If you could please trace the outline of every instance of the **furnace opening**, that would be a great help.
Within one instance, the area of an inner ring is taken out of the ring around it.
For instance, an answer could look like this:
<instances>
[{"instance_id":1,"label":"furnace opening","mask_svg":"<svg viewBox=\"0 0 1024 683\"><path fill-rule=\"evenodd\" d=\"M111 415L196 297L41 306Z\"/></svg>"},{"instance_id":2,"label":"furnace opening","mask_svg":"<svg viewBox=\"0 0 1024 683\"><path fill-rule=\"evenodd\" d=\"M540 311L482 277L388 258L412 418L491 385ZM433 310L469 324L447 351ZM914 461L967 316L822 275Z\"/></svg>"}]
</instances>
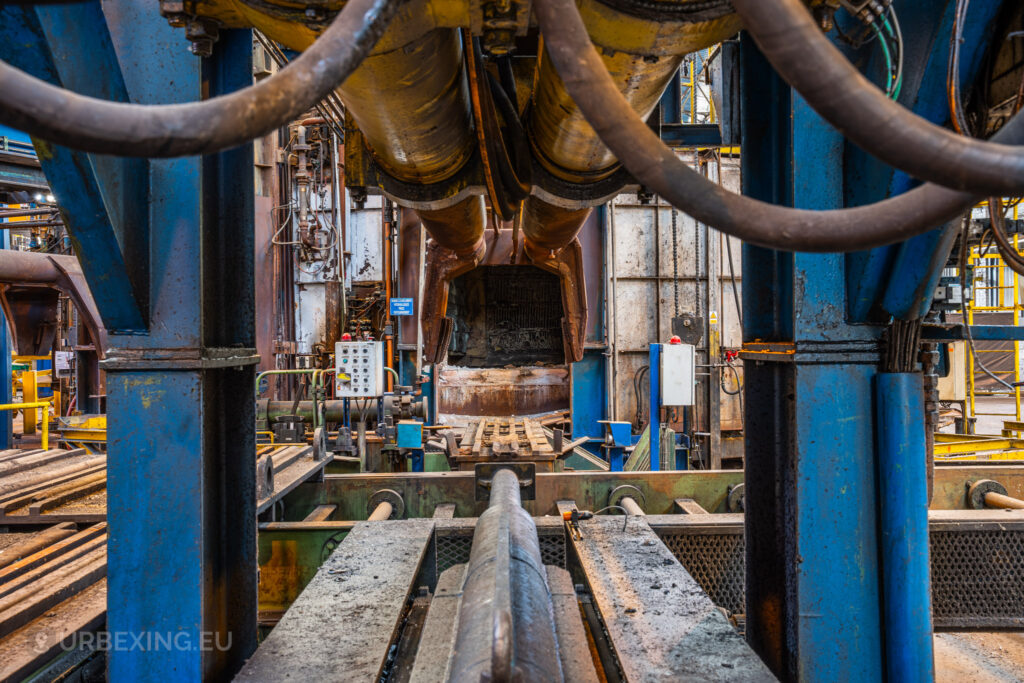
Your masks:
<instances>
[{"instance_id":1,"label":"furnace opening","mask_svg":"<svg viewBox=\"0 0 1024 683\"><path fill-rule=\"evenodd\" d=\"M455 321L449 350L449 363L465 367L497 367L563 363L562 320L563 315L559 280L557 276L532 266L482 266L454 279L449 290L447 315Z\"/></svg>"}]
</instances>

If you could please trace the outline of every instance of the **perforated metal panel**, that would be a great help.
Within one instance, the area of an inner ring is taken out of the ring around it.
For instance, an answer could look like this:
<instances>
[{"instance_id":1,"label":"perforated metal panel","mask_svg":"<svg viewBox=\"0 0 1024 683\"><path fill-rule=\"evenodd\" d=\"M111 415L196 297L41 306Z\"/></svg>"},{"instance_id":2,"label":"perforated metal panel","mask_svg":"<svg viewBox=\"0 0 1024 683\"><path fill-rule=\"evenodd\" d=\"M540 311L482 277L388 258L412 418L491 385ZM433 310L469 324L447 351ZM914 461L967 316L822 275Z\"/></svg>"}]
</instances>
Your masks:
<instances>
[{"instance_id":1,"label":"perforated metal panel","mask_svg":"<svg viewBox=\"0 0 1024 683\"><path fill-rule=\"evenodd\" d=\"M743 613L745 604L744 583L745 552L742 534L688 534L673 533L661 535L662 540L715 604L733 613Z\"/></svg>"},{"instance_id":2,"label":"perforated metal panel","mask_svg":"<svg viewBox=\"0 0 1024 683\"><path fill-rule=\"evenodd\" d=\"M468 562L472 543L472 530L456 529L439 530L435 533L436 571L438 576L447 569L455 565ZM564 532L559 529L539 529L538 534L540 547L543 563L565 568L566 558L565 537Z\"/></svg>"},{"instance_id":3,"label":"perforated metal panel","mask_svg":"<svg viewBox=\"0 0 1024 683\"><path fill-rule=\"evenodd\" d=\"M938 628L1024 628L1024 530L933 530L931 536L931 572L934 625Z\"/></svg>"},{"instance_id":4,"label":"perforated metal panel","mask_svg":"<svg viewBox=\"0 0 1024 683\"><path fill-rule=\"evenodd\" d=\"M949 630L972 628L1024 629L1024 529L1020 525L1004 524L945 523L931 525L930 533L933 621L936 629ZM717 605L733 613L745 613L745 553L742 532L710 533L697 527L689 530L674 527L658 530L662 540Z\"/></svg>"},{"instance_id":5,"label":"perforated metal panel","mask_svg":"<svg viewBox=\"0 0 1024 683\"><path fill-rule=\"evenodd\" d=\"M473 536L462 533L448 533L436 532L435 537L436 559L436 575L439 576L442 572L455 565L468 562Z\"/></svg>"}]
</instances>

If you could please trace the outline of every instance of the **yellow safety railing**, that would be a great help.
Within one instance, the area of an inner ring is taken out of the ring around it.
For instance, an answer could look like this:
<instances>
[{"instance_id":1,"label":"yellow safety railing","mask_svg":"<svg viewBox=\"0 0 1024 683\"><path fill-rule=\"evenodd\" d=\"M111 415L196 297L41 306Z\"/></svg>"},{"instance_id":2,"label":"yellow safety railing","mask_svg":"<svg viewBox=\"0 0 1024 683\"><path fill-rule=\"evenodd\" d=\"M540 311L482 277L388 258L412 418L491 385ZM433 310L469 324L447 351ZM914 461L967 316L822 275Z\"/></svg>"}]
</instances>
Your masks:
<instances>
[{"instance_id":1,"label":"yellow safety railing","mask_svg":"<svg viewBox=\"0 0 1024 683\"><path fill-rule=\"evenodd\" d=\"M1012 317L1011 325L1018 325L1024 318L1024 302L1020 297L1020 277L1005 265L994 249L982 256L979 252L979 247L971 249L969 259L976 273L995 271L994 284L986 284L983 276L976 276L971 298L967 302L967 325L974 325L974 312L1010 313ZM993 391L978 390L975 385L976 364L973 354L968 353L966 366L968 401L968 408L971 416L985 415L1012 418L1019 422L1024 416L1021 398L1022 367L1020 362L1021 342L1013 341L1011 349L976 349L978 354L988 354L988 358L1001 354L1012 354L1012 370L993 370L994 374L1001 375L1015 387L1012 392L1004 388ZM988 412L978 412L975 399L979 396L1005 396L1014 400L1014 413ZM980 292L994 292L987 299L994 301L996 305L979 305L978 301ZM1021 254L1020 234L1010 236L1014 250ZM1011 217L1016 220L1019 216L1019 207L1014 205ZM988 206L986 201L978 206Z\"/></svg>"},{"instance_id":2,"label":"yellow safety railing","mask_svg":"<svg viewBox=\"0 0 1024 683\"><path fill-rule=\"evenodd\" d=\"M5 410L23 410L27 411L29 409L43 408L44 410L41 421L42 425L42 435L41 445L43 450L48 450L48 437L49 409L51 405L49 401L38 401L36 402L0 404L0 411ZM28 419L27 413L24 419Z\"/></svg>"}]
</instances>

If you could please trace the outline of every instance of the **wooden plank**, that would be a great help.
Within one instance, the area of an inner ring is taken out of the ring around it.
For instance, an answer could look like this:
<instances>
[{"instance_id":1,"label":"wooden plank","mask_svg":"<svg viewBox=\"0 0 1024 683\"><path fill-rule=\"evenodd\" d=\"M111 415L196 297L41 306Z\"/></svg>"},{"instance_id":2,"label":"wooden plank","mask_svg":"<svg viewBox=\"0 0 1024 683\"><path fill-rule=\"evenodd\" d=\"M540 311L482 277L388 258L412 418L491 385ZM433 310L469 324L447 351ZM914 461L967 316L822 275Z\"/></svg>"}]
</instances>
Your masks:
<instances>
[{"instance_id":1,"label":"wooden plank","mask_svg":"<svg viewBox=\"0 0 1024 683\"><path fill-rule=\"evenodd\" d=\"M327 521L330 517L337 509L338 506L333 504L325 504L316 506L302 521L309 522L316 522Z\"/></svg>"},{"instance_id":2,"label":"wooden plank","mask_svg":"<svg viewBox=\"0 0 1024 683\"><path fill-rule=\"evenodd\" d=\"M692 498L678 498L674 500L674 504L682 514L707 514L709 513Z\"/></svg>"},{"instance_id":3,"label":"wooden plank","mask_svg":"<svg viewBox=\"0 0 1024 683\"><path fill-rule=\"evenodd\" d=\"M337 681L374 683L379 679L405 610L405 606L431 542L434 523L430 519L369 522L358 523L327 560L237 676L235 681Z\"/></svg>"},{"instance_id":4,"label":"wooden plank","mask_svg":"<svg viewBox=\"0 0 1024 683\"><path fill-rule=\"evenodd\" d=\"M622 518L596 518L581 522L582 539L571 539L600 615L627 681L772 681L776 679L642 517L627 517L624 532Z\"/></svg>"}]
</instances>

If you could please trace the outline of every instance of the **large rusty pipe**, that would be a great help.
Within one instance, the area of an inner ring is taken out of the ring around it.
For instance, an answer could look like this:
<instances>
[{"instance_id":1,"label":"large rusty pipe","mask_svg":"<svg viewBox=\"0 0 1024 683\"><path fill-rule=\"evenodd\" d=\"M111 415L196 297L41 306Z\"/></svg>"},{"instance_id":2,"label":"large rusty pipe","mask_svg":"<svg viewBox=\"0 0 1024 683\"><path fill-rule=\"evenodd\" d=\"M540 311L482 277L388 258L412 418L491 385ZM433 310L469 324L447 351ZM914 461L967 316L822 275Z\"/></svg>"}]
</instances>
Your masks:
<instances>
[{"instance_id":1,"label":"large rusty pipe","mask_svg":"<svg viewBox=\"0 0 1024 683\"><path fill-rule=\"evenodd\" d=\"M357 125L375 161L388 174L406 183L427 184L445 181L457 173L473 155L476 145L467 78L463 63L463 48L459 30L441 25L428 3L412 2L405 5L371 54L336 91ZM483 234L486 222L483 196L471 196L444 208L418 211L426 229L438 243L462 256L483 254ZM247 17L274 39L300 51L310 44L314 36L260 14L249 13Z\"/></svg>"},{"instance_id":2,"label":"large rusty pipe","mask_svg":"<svg viewBox=\"0 0 1024 683\"><path fill-rule=\"evenodd\" d=\"M477 522L469 561L466 567L449 681L513 680L563 682L554 630L552 604L535 524L521 504L518 478L512 470L504 469L496 472L492 478L489 505Z\"/></svg>"},{"instance_id":3,"label":"large rusty pipe","mask_svg":"<svg viewBox=\"0 0 1024 683\"><path fill-rule=\"evenodd\" d=\"M475 255L478 259L483 257L485 250L483 235L486 222L486 212L484 198L478 195L469 197L448 208L433 210L416 210L426 230L437 243L461 256Z\"/></svg>"},{"instance_id":4,"label":"large rusty pipe","mask_svg":"<svg viewBox=\"0 0 1024 683\"><path fill-rule=\"evenodd\" d=\"M274 401L260 400L257 404L257 419L264 419L273 422L284 416L297 415L307 422L312 422L314 414L312 400L300 400L297 405L291 400ZM377 402L373 400L349 400L350 419L354 421L366 420L377 415ZM329 399L324 402L324 417L327 422L341 422L344 418L344 399ZM421 399L413 401L409 409L412 415L424 418L424 403ZM386 396L385 401L385 411L396 412L396 402L394 396Z\"/></svg>"},{"instance_id":5,"label":"large rusty pipe","mask_svg":"<svg viewBox=\"0 0 1024 683\"><path fill-rule=\"evenodd\" d=\"M438 28L404 42L401 38L402 23L391 28L396 34L386 36L385 40L394 45L394 49L367 57L338 90L342 100L363 134L377 162L390 174L406 182L433 183L451 177L469 160L476 146L466 77L462 62L462 43L457 29Z\"/></svg>"},{"instance_id":6,"label":"large rusty pipe","mask_svg":"<svg viewBox=\"0 0 1024 683\"><path fill-rule=\"evenodd\" d=\"M644 118L651 114L680 65L685 54L723 40L739 30L739 22L727 2L713 3L678 0L661 3L658 10L635 9L641 4L624 0L582 0L579 9L588 33L619 90L637 113ZM615 157L602 142L566 90L546 51L541 56L527 126L534 154L547 171L569 182L588 183L608 177L619 167ZM585 221L588 212L554 206L531 195L525 202L522 227L531 256L561 249L572 241Z\"/></svg>"}]
</instances>

